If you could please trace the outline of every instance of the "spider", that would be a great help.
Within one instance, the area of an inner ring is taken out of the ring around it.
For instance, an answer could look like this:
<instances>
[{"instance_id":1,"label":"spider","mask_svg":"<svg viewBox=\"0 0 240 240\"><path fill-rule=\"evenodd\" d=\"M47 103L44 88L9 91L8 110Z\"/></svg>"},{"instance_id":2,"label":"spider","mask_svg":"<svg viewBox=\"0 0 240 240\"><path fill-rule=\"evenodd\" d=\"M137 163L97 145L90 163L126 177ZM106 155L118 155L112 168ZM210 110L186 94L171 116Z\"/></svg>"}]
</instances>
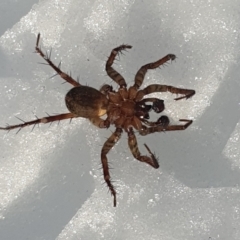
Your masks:
<instances>
[{"instance_id":1,"label":"spider","mask_svg":"<svg viewBox=\"0 0 240 240\"><path fill-rule=\"evenodd\" d=\"M168 61L172 61L177 57L173 54L169 54L157 61L142 66L136 73L133 86L128 88L124 79L112 66L117 55L121 54L123 50L133 48L129 45L122 45L113 49L106 63L106 72L111 79L119 85L118 91L113 90L112 86L105 84L98 90L88 86L81 85L78 81L74 80L71 76L61 71L60 66L56 66L50 59L50 54L44 54L39 46L40 37L40 33L38 33L35 49L38 54L53 68L60 77L73 86L65 96L65 104L70 112L52 116L48 116L34 120L15 125L8 125L5 127L0 127L0 130L10 130L18 128L20 130L24 127L44 123L49 123L66 119L71 119L80 117L89 119L92 124L100 128L109 128L110 125L114 125L116 129L103 145L101 152L101 159L103 170L104 179L113 197L113 205L115 208L117 203L116 196L116 191L111 181L109 170L107 155L121 137L123 130L128 134L128 144L134 158L141 162L145 162L154 168L159 168L159 164L155 155L145 143L144 145L150 156L142 155L139 151L134 129L144 136L156 132L181 130L185 130L192 122L192 120L180 119L183 124L175 125L170 125L169 117L162 115L156 122L149 121L149 113L152 109L156 113L161 113L164 109L164 101L155 97L148 98L144 98L146 95L157 92L169 92L183 95L174 99L179 100L184 98L188 99L195 94L194 90L173 87L167 85L153 84L141 89L140 88L143 82L146 72L150 69L156 69ZM106 115L105 119L100 118L104 115Z\"/></svg>"}]
</instances>

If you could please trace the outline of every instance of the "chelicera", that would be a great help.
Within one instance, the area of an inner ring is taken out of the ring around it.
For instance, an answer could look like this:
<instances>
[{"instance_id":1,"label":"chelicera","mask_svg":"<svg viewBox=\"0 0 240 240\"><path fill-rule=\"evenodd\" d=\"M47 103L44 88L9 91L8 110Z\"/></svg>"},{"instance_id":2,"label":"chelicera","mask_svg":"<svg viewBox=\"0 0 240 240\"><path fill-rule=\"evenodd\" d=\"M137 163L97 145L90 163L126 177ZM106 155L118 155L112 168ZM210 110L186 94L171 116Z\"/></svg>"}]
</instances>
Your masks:
<instances>
[{"instance_id":1,"label":"chelicera","mask_svg":"<svg viewBox=\"0 0 240 240\"><path fill-rule=\"evenodd\" d=\"M128 88L124 79L112 66L116 56L124 50L132 48L130 45L122 45L113 49L106 63L106 72L111 79L119 85L118 91L113 90L112 86L105 84L98 90L91 87L82 85L67 74L61 71L60 67L55 65L51 60L50 56L44 54L39 46L40 34L38 34L35 50L57 73L62 78L74 87L65 95L65 102L69 112L53 116L48 116L16 125L8 125L5 127L0 127L1 130L10 130L18 128L19 130L24 127L31 125L35 126L36 124L45 123L81 117L89 119L94 125L100 128L107 128L111 125L114 125L116 129L103 145L101 152L101 159L103 170L104 179L113 197L113 205L116 206L116 191L111 181L109 170L107 155L120 138L123 131L127 132L128 138L128 144L131 152L134 158L141 162L145 162L154 168L159 168L159 164L156 157L147 145L144 144L149 155L142 155L138 148L137 140L135 136L134 130L144 136L156 132L181 130L185 130L192 122L192 120L180 119L183 124L175 125L170 125L169 117L162 115L156 122L149 121L149 113L152 109L156 113L161 113L164 109L164 101L157 98L143 98L149 94L159 92L169 92L183 95L174 99L179 100L184 98L188 99L195 94L194 90L179 88L167 85L153 84L141 89L140 88L143 82L146 72L150 69L155 69L167 62L175 59L176 55L169 54L157 61L145 65L140 68L135 76L134 84ZM106 114L106 119L100 118Z\"/></svg>"}]
</instances>

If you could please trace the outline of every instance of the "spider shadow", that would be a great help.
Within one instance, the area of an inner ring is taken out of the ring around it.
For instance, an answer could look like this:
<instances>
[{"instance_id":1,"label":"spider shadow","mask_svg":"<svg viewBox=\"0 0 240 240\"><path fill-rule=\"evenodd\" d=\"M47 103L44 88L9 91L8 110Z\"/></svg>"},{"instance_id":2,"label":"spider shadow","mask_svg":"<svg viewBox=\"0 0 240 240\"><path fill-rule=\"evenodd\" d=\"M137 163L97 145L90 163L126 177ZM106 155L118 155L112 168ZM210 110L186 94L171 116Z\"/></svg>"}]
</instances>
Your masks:
<instances>
[{"instance_id":1,"label":"spider shadow","mask_svg":"<svg viewBox=\"0 0 240 240\"><path fill-rule=\"evenodd\" d=\"M2 239L55 239L76 213L93 192L94 186L92 177L88 173L91 168L90 163L92 162L86 160L90 159L89 151L83 150L88 148L86 142L81 143L81 139L77 133L75 135L68 138L68 140L62 149L58 146L56 149L58 152L43 157L47 161L52 161L52 164L43 170L36 182L26 190L22 196L10 206L8 212L6 213L4 221L2 221L0 229ZM81 147L82 151L78 149Z\"/></svg>"},{"instance_id":2,"label":"spider shadow","mask_svg":"<svg viewBox=\"0 0 240 240\"><path fill-rule=\"evenodd\" d=\"M165 163L161 165L169 172L174 172L174 176L186 185L192 188L227 187L233 187L240 183L240 174L239 170L231 168L231 163L224 155L223 150L226 145L240 118L240 111L234 111L235 107L239 107L240 97L237 91L239 88L239 66L233 66L227 73L217 92L211 100L212 103L206 110L199 120L195 121L193 124L200 126L201 130L196 132L190 130L191 126L187 131L177 133L180 134L171 141L170 141L174 151L169 151L165 154L164 159L159 158ZM162 146L168 148L169 148L166 143ZM171 161L166 161L166 159L171 159Z\"/></svg>"}]
</instances>

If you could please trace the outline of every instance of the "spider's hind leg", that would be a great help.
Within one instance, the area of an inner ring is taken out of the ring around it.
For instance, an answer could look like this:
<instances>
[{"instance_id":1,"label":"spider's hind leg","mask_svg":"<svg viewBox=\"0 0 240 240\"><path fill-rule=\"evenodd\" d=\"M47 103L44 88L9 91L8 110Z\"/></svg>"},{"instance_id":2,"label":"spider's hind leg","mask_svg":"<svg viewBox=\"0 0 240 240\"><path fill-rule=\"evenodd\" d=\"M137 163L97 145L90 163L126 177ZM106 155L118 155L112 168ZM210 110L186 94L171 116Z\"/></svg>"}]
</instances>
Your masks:
<instances>
[{"instance_id":1,"label":"spider's hind leg","mask_svg":"<svg viewBox=\"0 0 240 240\"><path fill-rule=\"evenodd\" d=\"M120 138L121 137L122 129L120 128L116 128L115 132L110 136L104 144L101 153L101 158L103 170L104 179L110 191L113 196L114 200L114 207L116 207L116 192L113 185L112 186L109 170L108 161L107 156L106 156Z\"/></svg>"},{"instance_id":2,"label":"spider's hind leg","mask_svg":"<svg viewBox=\"0 0 240 240\"><path fill-rule=\"evenodd\" d=\"M75 80L70 76L64 72L62 72L60 68L60 63L59 66L57 66L52 62L50 58L51 54L49 54L49 56L44 54L39 46L40 36L40 32L37 37L37 39L35 49L37 53L39 53L42 58L57 72L57 74L67 82L71 84L76 87L81 85L80 84L80 83Z\"/></svg>"},{"instance_id":3,"label":"spider's hind leg","mask_svg":"<svg viewBox=\"0 0 240 240\"><path fill-rule=\"evenodd\" d=\"M112 66L113 63L117 54L121 53L123 50L132 48L132 46L128 45L122 45L118 47L113 49L106 63L106 71L109 77L114 81L122 88L127 86L125 81L124 79Z\"/></svg>"},{"instance_id":4,"label":"spider's hind leg","mask_svg":"<svg viewBox=\"0 0 240 240\"><path fill-rule=\"evenodd\" d=\"M5 130L9 131L13 129L19 128L19 131L24 127L28 126L33 125L33 129L35 125L42 123L50 123L56 121L60 121L66 119L71 119L77 117L77 116L71 113L64 113L66 114L61 114L53 116L49 116L41 118L38 118L35 120L30 121L26 122L20 119L23 123L22 124L12 125L8 125L4 128L5 127L0 127L0 130Z\"/></svg>"}]
</instances>

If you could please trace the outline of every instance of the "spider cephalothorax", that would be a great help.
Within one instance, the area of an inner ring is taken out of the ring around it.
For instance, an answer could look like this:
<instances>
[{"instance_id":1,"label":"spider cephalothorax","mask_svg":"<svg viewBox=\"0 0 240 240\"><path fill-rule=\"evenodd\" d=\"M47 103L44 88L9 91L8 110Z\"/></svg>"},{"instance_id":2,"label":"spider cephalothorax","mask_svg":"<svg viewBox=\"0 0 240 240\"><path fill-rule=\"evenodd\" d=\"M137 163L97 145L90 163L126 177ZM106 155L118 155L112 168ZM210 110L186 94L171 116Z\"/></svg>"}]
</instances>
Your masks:
<instances>
[{"instance_id":1,"label":"spider cephalothorax","mask_svg":"<svg viewBox=\"0 0 240 240\"><path fill-rule=\"evenodd\" d=\"M102 128L107 128L111 125L115 125L116 129L104 144L101 153L101 158L103 169L104 178L110 191L114 198L114 206L116 206L116 192L110 178L107 156L107 154L120 138L123 130L128 134L128 144L133 156L138 160L146 163L155 168L159 167L158 161L147 145L144 144L150 156L141 155L139 151L136 138L134 132L134 128L141 135L147 135L155 132L179 130L185 130L192 122L192 120L180 119L179 122L186 122L182 125L169 125L170 122L168 117L163 115L155 122L149 122L149 111L152 110L157 113L161 113L164 109L164 101L157 98L143 98L148 94L156 92L169 92L177 94L182 94L183 96L174 99L179 100L184 98L188 99L195 94L195 90L184 89L166 85L154 84L148 86L140 90L146 73L148 69L155 69L167 62L176 59L175 55L169 54L163 58L155 62L147 64L141 67L136 74L135 78L134 85L128 88L124 78L115 70L112 67L115 57L125 49L130 49L131 45L122 45L112 50L106 64L106 71L109 77L119 85L119 89L115 92L111 85L103 85L99 91L91 87L82 85L67 74L62 72L60 68L53 64L49 56L45 55L39 47L40 34L38 34L37 41L35 49L56 72L67 82L74 86L66 95L65 100L69 113L61 114L53 116L49 116L20 124L16 125L8 125L6 128L0 127L1 130L11 130L17 128L21 129L26 126L42 123L47 123L60 120L81 117L89 119L95 126ZM105 120L100 117L106 115Z\"/></svg>"}]
</instances>

